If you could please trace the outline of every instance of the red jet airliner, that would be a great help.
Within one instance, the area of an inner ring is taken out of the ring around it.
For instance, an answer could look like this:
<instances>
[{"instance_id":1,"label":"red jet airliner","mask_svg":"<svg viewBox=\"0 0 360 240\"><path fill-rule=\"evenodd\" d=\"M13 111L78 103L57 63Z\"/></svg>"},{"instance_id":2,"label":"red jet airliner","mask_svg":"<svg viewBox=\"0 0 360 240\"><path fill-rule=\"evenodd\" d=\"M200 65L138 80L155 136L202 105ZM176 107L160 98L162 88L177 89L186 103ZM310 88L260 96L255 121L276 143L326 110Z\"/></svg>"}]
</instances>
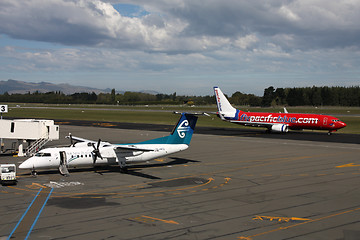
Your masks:
<instances>
[{"instance_id":1,"label":"red jet airliner","mask_svg":"<svg viewBox=\"0 0 360 240\"><path fill-rule=\"evenodd\" d=\"M214 91L218 109L218 115L222 120L247 126L258 127L264 127L273 132L288 132L289 129L294 130L308 129L321 130L327 130L329 135L339 129L343 128L347 125L337 118L331 116L318 114L287 113L276 113L254 112L246 112L233 108L219 87L214 87Z\"/></svg>"}]
</instances>

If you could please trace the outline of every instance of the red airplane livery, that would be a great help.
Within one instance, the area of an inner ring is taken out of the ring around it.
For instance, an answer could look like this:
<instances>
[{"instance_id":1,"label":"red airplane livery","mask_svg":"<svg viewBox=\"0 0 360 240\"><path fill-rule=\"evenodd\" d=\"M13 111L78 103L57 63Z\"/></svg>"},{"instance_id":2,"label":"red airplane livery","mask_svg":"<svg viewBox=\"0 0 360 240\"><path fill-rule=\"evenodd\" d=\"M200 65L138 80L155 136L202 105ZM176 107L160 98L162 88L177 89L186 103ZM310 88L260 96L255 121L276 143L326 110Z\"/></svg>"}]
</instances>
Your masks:
<instances>
[{"instance_id":1,"label":"red airplane livery","mask_svg":"<svg viewBox=\"0 0 360 240\"><path fill-rule=\"evenodd\" d=\"M334 117L326 115L316 114L286 113L276 113L254 112L246 112L233 108L219 87L214 87L214 91L218 109L218 115L222 120L247 126L258 127L264 127L273 132L288 132L289 129L294 130L308 129L321 130L327 130L329 135L337 130L346 126L345 123Z\"/></svg>"}]
</instances>

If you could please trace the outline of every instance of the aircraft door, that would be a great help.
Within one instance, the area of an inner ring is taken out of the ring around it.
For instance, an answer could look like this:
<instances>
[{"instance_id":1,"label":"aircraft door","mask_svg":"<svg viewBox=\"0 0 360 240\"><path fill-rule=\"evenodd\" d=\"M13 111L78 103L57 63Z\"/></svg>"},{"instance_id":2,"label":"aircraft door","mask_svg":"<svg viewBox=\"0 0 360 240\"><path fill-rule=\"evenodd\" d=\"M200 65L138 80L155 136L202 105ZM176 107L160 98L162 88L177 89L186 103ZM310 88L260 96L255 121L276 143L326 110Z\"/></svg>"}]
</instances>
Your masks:
<instances>
[{"instance_id":1,"label":"aircraft door","mask_svg":"<svg viewBox=\"0 0 360 240\"><path fill-rule=\"evenodd\" d=\"M59 153L60 157L60 161L59 170L62 175L69 175L69 173L67 167L67 161L66 152L64 151L60 151Z\"/></svg>"},{"instance_id":2,"label":"aircraft door","mask_svg":"<svg viewBox=\"0 0 360 240\"><path fill-rule=\"evenodd\" d=\"M323 120L323 125L327 125L327 122L328 118L326 116Z\"/></svg>"}]
</instances>

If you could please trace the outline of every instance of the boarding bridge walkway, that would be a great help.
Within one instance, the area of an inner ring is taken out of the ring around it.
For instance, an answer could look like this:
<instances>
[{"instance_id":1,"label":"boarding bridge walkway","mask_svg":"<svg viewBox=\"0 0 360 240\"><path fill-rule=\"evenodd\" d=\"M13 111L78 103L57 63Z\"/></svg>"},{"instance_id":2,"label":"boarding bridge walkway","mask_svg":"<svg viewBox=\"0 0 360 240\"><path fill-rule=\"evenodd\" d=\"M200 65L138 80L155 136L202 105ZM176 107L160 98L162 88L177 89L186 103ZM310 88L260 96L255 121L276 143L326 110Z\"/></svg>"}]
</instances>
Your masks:
<instances>
[{"instance_id":1,"label":"boarding bridge walkway","mask_svg":"<svg viewBox=\"0 0 360 240\"><path fill-rule=\"evenodd\" d=\"M29 156L33 155L43 147L46 143L50 141L59 139L59 125L55 125L53 120L22 119L12 120L4 119L0 119L0 138L8 141L17 146L18 156ZM27 143L28 145L26 150L23 145ZM16 150L15 148L12 149Z\"/></svg>"}]
</instances>

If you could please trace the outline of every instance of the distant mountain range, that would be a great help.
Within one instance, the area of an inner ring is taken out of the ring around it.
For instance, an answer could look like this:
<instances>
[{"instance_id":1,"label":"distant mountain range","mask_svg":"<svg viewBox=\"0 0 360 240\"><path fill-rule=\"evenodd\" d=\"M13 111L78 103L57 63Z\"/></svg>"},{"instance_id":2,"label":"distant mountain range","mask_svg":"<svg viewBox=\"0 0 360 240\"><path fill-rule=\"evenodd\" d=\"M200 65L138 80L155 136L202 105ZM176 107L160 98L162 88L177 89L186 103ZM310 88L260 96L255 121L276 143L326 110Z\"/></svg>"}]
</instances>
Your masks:
<instances>
[{"instance_id":1,"label":"distant mountain range","mask_svg":"<svg viewBox=\"0 0 360 240\"><path fill-rule=\"evenodd\" d=\"M85 92L90 93L95 92L96 94L103 93L111 93L111 88L104 89L100 89L81 86L76 86L68 84L54 84L47 82L42 82L38 83L19 81L10 79L6 81L0 81L0 94L5 94L3 93L7 92L11 94L17 93L24 94L29 92L32 93L36 91L43 93L55 91L59 91L67 95L75 93L83 93ZM140 91L141 92L155 95L159 93L150 90ZM117 91L117 93L125 93L123 92Z\"/></svg>"}]
</instances>

